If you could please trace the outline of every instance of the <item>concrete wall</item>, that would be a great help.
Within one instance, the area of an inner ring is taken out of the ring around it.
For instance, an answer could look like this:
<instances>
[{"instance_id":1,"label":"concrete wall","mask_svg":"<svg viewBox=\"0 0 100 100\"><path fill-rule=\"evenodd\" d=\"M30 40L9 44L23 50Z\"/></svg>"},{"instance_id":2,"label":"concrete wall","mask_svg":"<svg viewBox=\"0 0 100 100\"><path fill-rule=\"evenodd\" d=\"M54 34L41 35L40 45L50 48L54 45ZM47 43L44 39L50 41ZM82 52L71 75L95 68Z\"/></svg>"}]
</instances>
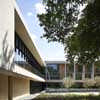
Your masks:
<instances>
[{"instance_id":1,"label":"concrete wall","mask_svg":"<svg viewBox=\"0 0 100 100\"><path fill-rule=\"evenodd\" d=\"M34 75L28 71L27 70L23 70L23 69L19 67L21 66L15 66L14 61L14 43L15 27L15 23L17 23L16 19L15 21L15 16L19 16L15 14L15 10L16 6L15 7L16 1L14 0L0 0L0 68L6 69L7 70L11 70L8 72L11 72L18 73L18 74L33 78L34 80L34 78L39 80L40 81L44 81L44 79L42 79L42 78L35 75ZM23 22L20 19L21 23ZM17 30L19 28L18 26ZM23 31L22 31L23 33L25 32ZM1 69L0 71L1 73Z\"/></svg>"},{"instance_id":2,"label":"concrete wall","mask_svg":"<svg viewBox=\"0 0 100 100\"><path fill-rule=\"evenodd\" d=\"M10 76L8 76L0 74L0 100L16 100L20 98L21 97L26 96L30 94L30 80L22 78L18 78Z\"/></svg>"},{"instance_id":3,"label":"concrete wall","mask_svg":"<svg viewBox=\"0 0 100 100\"><path fill-rule=\"evenodd\" d=\"M0 100L8 100L8 76L7 76L0 74Z\"/></svg>"},{"instance_id":4,"label":"concrete wall","mask_svg":"<svg viewBox=\"0 0 100 100\"><path fill-rule=\"evenodd\" d=\"M14 78L13 76L12 80L13 84L13 100L17 100L19 98L23 96L29 95L30 93L30 81L28 79L18 78Z\"/></svg>"},{"instance_id":5,"label":"concrete wall","mask_svg":"<svg viewBox=\"0 0 100 100\"><path fill-rule=\"evenodd\" d=\"M14 0L0 0L0 63L0 67L6 68L7 70L7 68L12 69L13 55L14 57L13 53L14 47ZM2 63L3 66L1 66Z\"/></svg>"},{"instance_id":6,"label":"concrete wall","mask_svg":"<svg viewBox=\"0 0 100 100\"><path fill-rule=\"evenodd\" d=\"M15 4L15 0L0 0L0 72L1 74L1 68L6 69L11 71L7 72L6 73L5 71L6 75L10 75L8 74L13 75L8 77L9 76L2 75L0 74L0 100L7 100L9 99L7 98L11 98L11 99L8 100L10 100L12 99L12 96L14 100L15 99L19 98L20 96L24 96L29 94L30 91L29 90L30 86L29 81L27 78L32 78L30 79L34 78L36 78L34 79L39 78L38 80L44 81L44 79L41 79L41 78L37 76L32 73L31 73L24 69L19 66L14 66L14 61L13 63L14 57L14 42L15 26L15 22L14 18L15 16L14 12ZM22 78L17 78L13 77L11 77L15 74L16 77L17 77L17 74L27 77L26 79L25 79L21 77ZM10 73L13 71L14 73Z\"/></svg>"}]
</instances>

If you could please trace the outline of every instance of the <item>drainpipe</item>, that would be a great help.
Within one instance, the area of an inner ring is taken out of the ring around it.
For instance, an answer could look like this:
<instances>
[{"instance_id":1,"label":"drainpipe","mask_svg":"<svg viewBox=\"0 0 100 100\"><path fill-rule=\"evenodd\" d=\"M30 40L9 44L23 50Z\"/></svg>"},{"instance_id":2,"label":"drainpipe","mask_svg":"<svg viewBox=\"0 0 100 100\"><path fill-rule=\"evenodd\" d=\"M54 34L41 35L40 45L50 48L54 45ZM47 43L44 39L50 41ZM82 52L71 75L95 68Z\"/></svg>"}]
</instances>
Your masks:
<instances>
[{"instance_id":1,"label":"drainpipe","mask_svg":"<svg viewBox=\"0 0 100 100\"><path fill-rule=\"evenodd\" d=\"M45 77L47 81L47 65L45 69L45 74L46 76Z\"/></svg>"}]
</instances>

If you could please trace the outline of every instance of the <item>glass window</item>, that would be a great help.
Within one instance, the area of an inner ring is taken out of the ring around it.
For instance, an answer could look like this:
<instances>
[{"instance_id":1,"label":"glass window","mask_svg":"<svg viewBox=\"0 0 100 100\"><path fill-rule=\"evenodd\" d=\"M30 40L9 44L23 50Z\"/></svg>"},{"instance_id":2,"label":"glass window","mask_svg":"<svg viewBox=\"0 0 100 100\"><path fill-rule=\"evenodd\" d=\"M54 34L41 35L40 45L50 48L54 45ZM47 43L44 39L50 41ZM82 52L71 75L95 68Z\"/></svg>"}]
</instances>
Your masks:
<instances>
[{"instance_id":1,"label":"glass window","mask_svg":"<svg viewBox=\"0 0 100 100\"><path fill-rule=\"evenodd\" d=\"M15 34L15 62L16 60L18 64L18 62L21 63L21 62L24 63L26 62L38 69L40 69L40 66L37 61L29 50L21 39L17 34L16 32Z\"/></svg>"}]
</instances>

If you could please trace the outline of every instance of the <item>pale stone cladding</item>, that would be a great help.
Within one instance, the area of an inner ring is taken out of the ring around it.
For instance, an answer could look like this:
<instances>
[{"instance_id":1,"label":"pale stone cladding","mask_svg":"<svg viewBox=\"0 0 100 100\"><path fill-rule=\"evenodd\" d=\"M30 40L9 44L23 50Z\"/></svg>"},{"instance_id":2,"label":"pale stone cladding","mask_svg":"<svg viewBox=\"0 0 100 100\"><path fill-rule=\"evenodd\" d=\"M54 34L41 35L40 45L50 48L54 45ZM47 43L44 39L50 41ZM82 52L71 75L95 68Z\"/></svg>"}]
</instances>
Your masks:
<instances>
[{"instance_id":1,"label":"pale stone cladding","mask_svg":"<svg viewBox=\"0 0 100 100\"><path fill-rule=\"evenodd\" d=\"M20 97L27 96L30 94L30 80L25 78L19 77L8 76L3 74L0 74L0 100L16 100L20 98Z\"/></svg>"},{"instance_id":2,"label":"pale stone cladding","mask_svg":"<svg viewBox=\"0 0 100 100\"><path fill-rule=\"evenodd\" d=\"M12 77L13 89L12 87L13 91L13 100L16 100L22 96L26 96L30 94L30 80L25 78L24 80L24 78L20 78Z\"/></svg>"},{"instance_id":3,"label":"pale stone cladding","mask_svg":"<svg viewBox=\"0 0 100 100\"><path fill-rule=\"evenodd\" d=\"M13 53L14 49L14 29L15 31L14 26L14 0L0 0L0 64L3 63L3 65L8 65L8 64L11 65L12 61L13 63L14 51ZM11 66L9 66L9 70L11 67ZM5 66L1 66L3 67Z\"/></svg>"},{"instance_id":4,"label":"pale stone cladding","mask_svg":"<svg viewBox=\"0 0 100 100\"><path fill-rule=\"evenodd\" d=\"M0 100L8 100L8 76L4 75L1 75L0 73Z\"/></svg>"},{"instance_id":5,"label":"pale stone cladding","mask_svg":"<svg viewBox=\"0 0 100 100\"><path fill-rule=\"evenodd\" d=\"M17 65L14 60L15 54L15 30L19 31L17 26L14 25L16 25L16 21L18 21L22 24L21 25L20 27L24 28L23 29L19 34L24 34L24 33L28 40L28 43L30 43L30 45L28 45L28 47L32 53L33 55L35 51L35 56L34 56L38 62L41 66L44 65L40 56L36 49L34 44L32 44L32 40L29 38L27 29L26 28L24 23L23 25L23 22L21 18L17 8L16 5L16 1L14 0L0 0L0 100L16 100L21 97L26 96L30 94L30 80L42 82L45 82L44 78L40 77L38 74L34 74L34 73L26 69L21 66ZM20 20L15 19L15 16L19 17ZM24 32L23 31L24 29Z\"/></svg>"}]
</instances>

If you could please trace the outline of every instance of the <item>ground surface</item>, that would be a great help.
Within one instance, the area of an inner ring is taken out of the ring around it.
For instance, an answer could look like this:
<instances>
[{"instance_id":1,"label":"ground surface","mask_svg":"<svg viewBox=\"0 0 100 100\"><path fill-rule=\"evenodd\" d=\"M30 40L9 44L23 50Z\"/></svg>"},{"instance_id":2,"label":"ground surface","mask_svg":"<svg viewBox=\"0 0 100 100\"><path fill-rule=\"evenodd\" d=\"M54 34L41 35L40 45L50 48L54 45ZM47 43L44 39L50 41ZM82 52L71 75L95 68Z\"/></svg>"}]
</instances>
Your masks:
<instances>
[{"instance_id":1,"label":"ground surface","mask_svg":"<svg viewBox=\"0 0 100 100\"><path fill-rule=\"evenodd\" d=\"M58 94L60 93L56 94L58 93L52 93L54 94L50 93L42 93L41 95L34 99L32 100L100 100L100 96L99 93L88 93L90 94L86 93L83 93L79 94L81 93L77 94L79 93L75 93L73 94L74 93L70 94L72 93L68 94L70 93L64 94L66 93L62 94L64 93L60 94L62 93Z\"/></svg>"}]
</instances>

